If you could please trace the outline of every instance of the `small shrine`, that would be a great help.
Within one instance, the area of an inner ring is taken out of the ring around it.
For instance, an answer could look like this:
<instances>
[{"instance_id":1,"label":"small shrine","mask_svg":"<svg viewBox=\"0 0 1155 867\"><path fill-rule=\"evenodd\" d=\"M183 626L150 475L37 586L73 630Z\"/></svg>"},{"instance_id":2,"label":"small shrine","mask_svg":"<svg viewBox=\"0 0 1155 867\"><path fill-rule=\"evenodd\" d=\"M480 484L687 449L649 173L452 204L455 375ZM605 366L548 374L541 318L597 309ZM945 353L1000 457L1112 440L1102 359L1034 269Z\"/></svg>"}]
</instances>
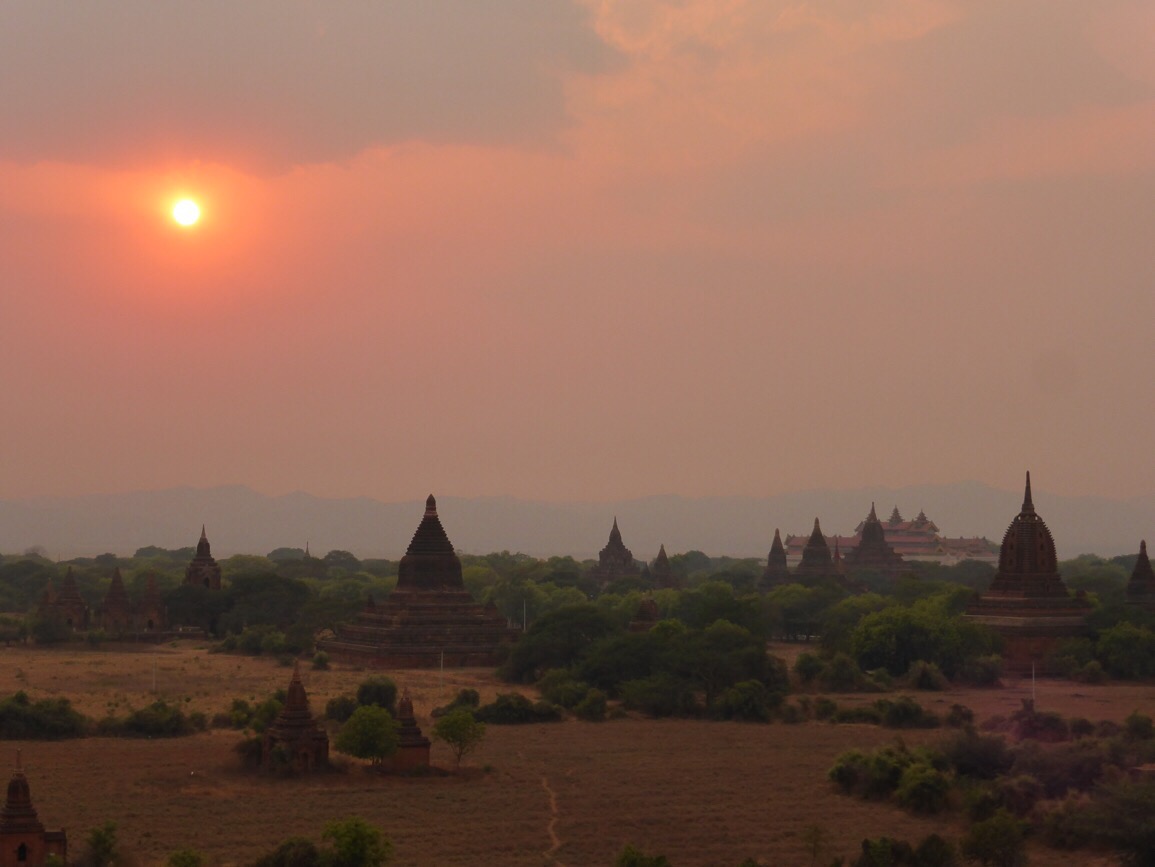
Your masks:
<instances>
[{"instance_id":1,"label":"small shrine","mask_svg":"<svg viewBox=\"0 0 1155 867\"><path fill-rule=\"evenodd\" d=\"M663 543L649 571L650 575L651 585L656 589L677 588L680 583L671 566Z\"/></svg>"},{"instance_id":2,"label":"small shrine","mask_svg":"<svg viewBox=\"0 0 1155 867\"><path fill-rule=\"evenodd\" d=\"M767 564L762 577L763 586L768 589L773 587L792 583L785 549L778 527L774 532L774 538L768 555Z\"/></svg>"},{"instance_id":3,"label":"small shrine","mask_svg":"<svg viewBox=\"0 0 1155 867\"><path fill-rule=\"evenodd\" d=\"M97 628L113 633L124 633L132 631L134 627L134 609L124 585L119 566L114 571L109 588L96 614L95 623Z\"/></svg>"},{"instance_id":4,"label":"small shrine","mask_svg":"<svg viewBox=\"0 0 1155 867\"><path fill-rule=\"evenodd\" d=\"M211 554L211 547L207 537L204 525L202 525L202 532L198 542L195 555L186 568L185 584L202 586L211 590L221 590L221 569Z\"/></svg>"},{"instance_id":5,"label":"small shrine","mask_svg":"<svg viewBox=\"0 0 1155 867\"><path fill-rule=\"evenodd\" d=\"M1009 526L1002 541L997 572L988 591L967 608L966 617L995 629L1004 639L1004 666L1006 670L1022 674L1036 670L1044 674L1050 652L1065 639L1085 636L1088 631L1086 616L1092 606L1082 594L1071 596L1059 574L1056 547L1048 527L1035 510L1031 490L1030 474L1027 473L1022 509Z\"/></svg>"},{"instance_id":6,"label":"small shrine","mask_svg":"<svg viewBox=\"0 0 1155 867\"><path fill-rule=\"evenodd\" d=\"M328 765L329 743L328 735L312 715L306 692L301 680L298 663L294 667L284 706L278 715L265 731L262 744L261 766L266 769L273 769L278 761L277 753L281 752L289 768L295 771L309 771Z\"/></svg>"},{"instance_id":7,"label":"small shrine","mask_svg":"<svg viewBox=\"0 0 1155 867\"><path fill-rule=\"evenodd\" d=\"M406 688L397 704L397 721L399 725L399 735L398 748L393 755L385 759L384 765L387 770L397 773L413 772L430 766L430 740L424 736L416 721L412 701Z\"/></svg>"},{"instance_id":8,"label":"small shrine","mask_svg":"<svg viewBox=\"0 0 1155 867\"><path fill-rule=\"evenodd\" d=\"M21 767L20 754L18 750L16 767L8 785L6 799L0 814L0 867L41 867L51 859L67 864L67 841L65 830L46 830L40 820L31 800L29 785Z\"/></svg>"}]
</instances>

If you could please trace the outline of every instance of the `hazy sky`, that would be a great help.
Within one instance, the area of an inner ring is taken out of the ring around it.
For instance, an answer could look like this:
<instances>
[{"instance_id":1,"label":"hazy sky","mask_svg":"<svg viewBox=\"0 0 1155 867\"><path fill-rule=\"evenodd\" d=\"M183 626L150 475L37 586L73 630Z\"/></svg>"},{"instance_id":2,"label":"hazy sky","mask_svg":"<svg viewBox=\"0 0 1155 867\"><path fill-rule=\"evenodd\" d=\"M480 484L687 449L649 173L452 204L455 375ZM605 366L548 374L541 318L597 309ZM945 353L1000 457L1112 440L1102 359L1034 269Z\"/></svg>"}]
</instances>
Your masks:
<instances>
[{"instance_id":1,"label":"hazy sky","mask_svg":"<svg viewBox=\"0 0 1155 867\"><path fill-rule=\"evenodd\" d=\"M1131 495L1155 491L1155 341L1155 2L1102 0L825 0L493 0L321 0L0 2L0 276L1 498L240 483L264 492L411 499L428 493L595 500L664 493L762 495L809 488L981 480L1015 491L1029 467L1037 488L1065 494ZM181 194L201 202L202 223L181 230L167 213Z\"/></svg>"}]
</instances>

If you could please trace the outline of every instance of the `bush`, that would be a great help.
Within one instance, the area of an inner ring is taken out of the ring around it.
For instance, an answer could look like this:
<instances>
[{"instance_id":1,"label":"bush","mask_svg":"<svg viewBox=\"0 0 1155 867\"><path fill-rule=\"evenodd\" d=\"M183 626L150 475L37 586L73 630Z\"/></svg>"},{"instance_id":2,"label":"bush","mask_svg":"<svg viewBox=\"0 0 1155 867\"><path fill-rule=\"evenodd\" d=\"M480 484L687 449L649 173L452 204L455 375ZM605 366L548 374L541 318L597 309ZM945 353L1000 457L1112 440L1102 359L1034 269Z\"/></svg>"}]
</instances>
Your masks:
<instances>
[{"instance_id":1,"label":"bush","mask_svg":"<svg viewBox=\"0 0 1155 867\"><path fill-rule=\"evenodd\" d=\"M520 693L510 693L508 694L499 694L492 703L476 709L472 714L481 722L496 724L524 724L559 721L563 718L562 710L556 706L544 701L534 703Z\"/></svg>"},{"instance_id":2,"label":"bush","mask_svg":"<svg viewBox=\"0 0 1155 867\"><path fill-rule=\"evenodd\" d=\"M158 701L146 708L132 711L122 720L112 720L102 721L101 727L104 734L116 734L131 737L174 737L190 735L207 727L202 713L195 721L185 715L180 705L171 705L163 701Z\"/></svg>"},{"instance_id":3,"label":"bush","mask_svg":"<svg viewBox=\"0 0 1155 867\"><path fill-rule=\"evenodd\" d=\"M339 723L343 723L349 719L358 707L357 701L355 697L347 695L341 695L331 699L326 703L325 712L325 717Z\"/></svg>"},{"instance_id":4,"label":"bush","mask_svg":"<svg viewBox=\"0 0 1155 867\"><path fill-rule=\"evenodd\" d=\"M1096 648L1097 655L1107 673L1114 677L1133 679L1149 678L1155 675L1155 633L1145 627L1141 627L1124 621L1100 633Z\"/></svg>"},{"instance_id":5,"label":"bush","mask_svg":"<svg viewBox=\"0 0 1155 867\"><path fill-rule=\"evenodd\" d=\"M721 719L757 722L769 722L774 707L782 701L778 694L771 694L760 681L750 680L741 682L723 692L715 701L711 708L712 714Z\"/></svg>"},{"instance_id":6,"label":"bush","mask_svg":"<svg viewBox=\"0 0 1155 867\"><path fill-rule=\"evenodd\" d=\"M1084 665L1072 671L1070 677L1078 682L1090 684L1098 684L1103 683L1106 679L1106 674L1101 664L1096 660L1092 660Z\"/></svg>"},{"instance_id":7,"label":"bush","mask_svg":"<svg viewBox=\"0 0 1155 867\"><path fill-rule=\"evenodd\" d=\"M794 666L794 673L803 684L808 684L815 680L822 672L825 667L825 662L816 654L808 652L799 655Z\"/></svg>"},{"instance_id":8,"label":"bush","mask_svg":"<svg viewBox=\"0 0 1155 867\"><path fill-rule=\"evenodd\" d=\"M1030 775L1041 783L1048 798L1059 798L1072 788L1081 791L1089 791L1102 777L1107 761L1099 743L1084 739L1073 743L1056 745L1045 748L1033 741L1019 744L1011 771L1015 775Z\"/></svg>"},{"instance_id":9,"label":"bush","mask_svg":"<svg viewBox=\"0 0 1155 867\"><path fill-rule=\"evenodd\" d=\"M70 701L64 698L44 699L32 702L25 692L21 691L0 702L0 737L19 740L30 739L50 740L83 736L91 726L91 721L73 708Z\"/></svg>"},{"instance_id":10,"label":"bush","mask_svg":"<svg viewBox=\"0 0 1155 867\"><path fill-rule=\"evenodd\" d=\"M916 756L903 746L882 748L868 754L855 749L841 754L827 775L845 794L855 794L866 799L884 799L890 796L898 787L906 770L918 761L930 766L929 756Z\"/></svg>"},{"instance_id":11,"label":"bush","mask_svg":"<svg viewBox=\"0 0 1155 867\"><path fill-rule=\"evenodd\" d=\"M861 724L880 725L882 721L882 714L876 706L872 705L841 708L837 710L831 718L833 722L840 724Z\"/></svg>"},{"instance_id":12,"label":"bush","mask_svg":"<svg viewBox=\"0 0 1155 867\"><path fill-rule=\"evenodd\" d=\"M389 712L391 716L396 716L396 709L397 687L395 682L387 677L380 676L370 678L360 684L355 697L359 706L375 706L383 708Z\"/></svg>"},{"instance_id":13,"label":"bush","mask_svg":"<svg viewBox=\"0 0 1155 867\"><path fill-rule=\"evenodd\" d=\"M583 700L576 705L573 710L575 716L585 721L600 722L606 720L607 704L607 695L599 689L590 689Z\"/></svg>"},{"instance_id":14,"label":"bush","mask_svg":"<svg viewBox=\"0 0 1155 867\"><path fill-rule=\"evenodd\" d=\"M312 668L315 670L328 670L330 666L330 659L328 654L323 651L319 651L313 656L312 663Z\"/></svg>"},{"instance_id":15,"label":"bush","mask_svg":"<svg viewBox=\"0 0 1155 867\"><path fill-rule=\"evenodd\" d=\"M1002 657L996 654L973 656L965 659L956 673L955 679L959 682L977 687L997 686L1001 679L1003 667Z\"/></svg>"},{"instance_id":16,"label":"bush","mask_svg":"<svg viewBox=\"0 0 1155 867\"><path fill-rule=\"evenodd\" d=\"M954 728L961 728L972 725L974 721L974 712L969 708L957 703L952 705L944 721L947 726Z\"/></svg>"},{"instance_id":17,"label":"bush","mask_svg":"<svg viewBox=\"0 0 1155 867\"><path fill-rule=\"evenodd\" d=\"M1123 733L1128 740L1150 740L1155 738L1155 725L1150 717L1135 710L1124 720Z\"/></svg>"},{"instance_id":18,"label":"bush","mask_svg":"<svg viewBox=\"0 0 1155 867\"><path fill-rule=\"evenodd\" d=\"M820 720L825 720L833 718L838 711L838 706L834 701L826 697L820 696L813 701L813 710L814 718Z\"/></svg>"},{"instance_id":19,"label":"bush","mask_svg":"<svg viewBox=\"0 0 1155 867\"><path fill-rule=\"evenodd\" d=\"M565 669L551 669L541 679L537 685L544 699L561 707L571 710L584 699L591 688L589 684L574 678L571 672Z\"/></svg>"},{"instance_id":20,"label":"bush","mask_svg":"<svg viewBox=\"0 0 1155 867\"><path fill-rule=\"evenodd\" d=\"M474 689L465 688L460 690L452 702L448 706L434 708L431 713L432 717L437 718L458 709L463 708L472 711L477 709L480 705L480 695L478 691Z\"/></svg>"},{"instance_id":21,"label":"bush","mask_svg":"<svg viewBox=\"0 0 1155 867\"><path fill-rule=\"evenodd\" d=\"M977 862L985 867L1019 867L1026 864L1026 850L1025 846L1026 824L1000 809L992 818L973 824L961 842L960 849L965 860Z\"/></svg>"},{"instance_id":22,"label":"bush","mask_svg":"<svg viewBox=\"0 0 1155 867\"><path fill-rule=\"evenodd\" d=\"M834 692L849 692L862 690L868 686L866 677L855 660L845 653L837 653L824 666L818 676L818 681L823 689Z\"/></svg>"},{"instance_id":23,"label":"bush","mask_svg":"<svg viewBox=\"0 0 1155 867\"><path fill-rule=\"evenodd\" d=\"M928 765L919 763L908 766L903 772L895 793L896 799L900 805L914 812L922 814L935 814L945 807L950 789L950 781L942 772Z\"/></svg>"},{"instance_id":24,"label":"bush","mask_svg":"<svg viewBox=\"0 0 1155 867\"><path fill-rule=\"evenodd\" d=\"M940 725L940 721L934 713L926 710L920 705L908 696L901 696L895 700L881 699L875 703L882 716L882 725L889 728L933 728Z\"/></svg>"},{"instance_id":25,"label":"bush","mask_svg":"<svg viewBox=\"0 0 1155 867\"><path fill-rule=\"evenodd\" d=\"M946 759L958 775L983 780L993 780L1009 771L1015 760L1015 756L1008 746L1004 738L996 735L980 735L972 729L966 729L943 743L942 748Z\"/></svg>"},{"instance_id":26,"label":"bush","mask_svg":"<svg viewBox=\"0 0 1155 867\"><path fill-rule=\"evenodd\" d=\"M940 691L948 687L948 681L936 664L920 660L912 665L905 677L907 684L910 688L925 691Z\"/></svg>"},{"instance_id":27,"label":"bush","mask_svg":"<svg viewBox=\"0 0 1155 867\"><path fill-rule=\"evenodd\" d=\"M697 704L691 687L683 681L669 674L664 673L647 678L628 681L622 684L620 689L623 703L626 708L639 711L654 717L684 716L693 714L697 709Z\"/></svg>"}]
</instances>

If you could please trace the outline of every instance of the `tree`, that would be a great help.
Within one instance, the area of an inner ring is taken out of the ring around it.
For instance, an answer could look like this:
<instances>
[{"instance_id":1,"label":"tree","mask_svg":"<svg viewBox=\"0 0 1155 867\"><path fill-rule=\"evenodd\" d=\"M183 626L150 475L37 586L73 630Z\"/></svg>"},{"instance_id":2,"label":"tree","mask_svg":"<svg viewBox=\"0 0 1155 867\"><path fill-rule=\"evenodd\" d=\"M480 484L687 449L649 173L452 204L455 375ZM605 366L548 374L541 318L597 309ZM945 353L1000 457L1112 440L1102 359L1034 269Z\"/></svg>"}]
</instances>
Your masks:
<instances>
[{"instance_id":1,"label":"tree","mask_svg":"<svg viewBox=\"0 0 1155 867\"><path fill-rule=\"evenodd\" d=\"M321 853L313 842L307 838L301 837L291 837L282 842L275 850L256 861L253 867L322 867Z\"/></svg>"},{"instance_id":2,"label":"tree","mask_svg":"<svg viewBox=\"0 0 1155 867\"><path fill-rule=\"evenodd\" d=\"M169 858L167 863L167 867L203 867L205 861L203 854L195 850L185 849L173 853Z\"/></svg>"},{"instance_id":3,"label":"tree","mask_svg":"<svg viewBox=\"0 0 1155 867\"><path fill-rule=\"evenodd\" d=\"M119 861L119 846L116 834L117 825L112 822L107 822L100 827L91 830L86 841L87 845L87 856L86 863L94 867L110 867Z\"/></svg>"},{"instance_id":4,"label":"tree","mask_svg":"<svg viewBox=\"0 0 1155 867\"><path fill-rule=\"evenodd\" d=\"M627 845L620 854L615 863L615 867L671 867L669 860L663 855L647 856L632 845Z\"/></svg>"},{"instance_id":5,"label":"tree","mask_svg":"<svg viewBox=\"0 0 1155 867\"><path fill-rule=\"evenodd\" d=\"M324 839L332 843L333 849L324 860L326 867L378 867L391 860L393 852L392 844L379 829L370 825L364 820L358 817L353 817L345 820L333 822L327 825L322 835Z\"/></svg>"},{"instance_id":6,"label":"tree","mask_svg":"<svg viewBox=\"0 0 1155 867\"><path fill-rule=\"evenodd\" d=\"M459 768L463 757L474 750L484 738L486 726L475 719L472 713L467 709L459 708L440 718L434 726L433 733L436 738L446 743L453 753L455 760L455 768Z\"/></svg>"},{"instance_id":7,"label":"tree","mask_svg":"<svg viewBox=\"0 0 1155 867\"><path fill-rule=\"evenodd\" d=\"M395 712L395 705L397 694L397 685L390 677L372 677L361 683L357 690L356 697L358 705L365 706L373 705L387 709L391 714Z\"/></svg>"},{"instance_id":8,"label":"tree","mask_svg":"<svg viewBox=\"0 0 1155 867\"><path fill-rule=\"evenodd\" d=\"M1027 863L1025 843L1025 824L1004 810L999 810L987 820L975 823L961 842L961 853L966 860L980 863L986 867L1020 867Z\"/></svg>"},{"instance_id":9,"label":"tree","mask_svg":"<svg viewBox=\"0 0 1155 867\"><path fill-rule=\"evenodd\" d=\"M366 705L358 708L342 727L336 739L335 746L337 750L362 759L369 759L373 765L379 765L385 757L393 754L397 750L399 737L397 723L385 708L374 705Z\"/></svg>"}]
</instances>

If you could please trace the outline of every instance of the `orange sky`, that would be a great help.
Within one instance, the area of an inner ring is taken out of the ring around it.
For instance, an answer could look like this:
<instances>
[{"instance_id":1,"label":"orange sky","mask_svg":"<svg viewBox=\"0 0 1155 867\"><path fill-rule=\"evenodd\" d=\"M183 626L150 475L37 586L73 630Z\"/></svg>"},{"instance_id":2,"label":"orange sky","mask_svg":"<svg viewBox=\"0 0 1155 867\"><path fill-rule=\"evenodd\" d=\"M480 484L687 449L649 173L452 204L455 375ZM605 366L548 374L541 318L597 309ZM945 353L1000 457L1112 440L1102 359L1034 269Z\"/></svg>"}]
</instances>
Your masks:
<instances>
[{"instance_id":1,"label":"orange sky","mask_svg":"<svg viewBox=\"0 0 1155 867\"><path fill-rule=\"evenodd\" d=\"M267 492L406 499L427 493L597 500L655 494L771 494L798 489L980 480L1013 490L1027 467L1042 491L1119 496L1155 492L1152 322L1155 286L1155 7L1149 0L1087 4L1016 0L776 2L772 0L554 0L168 4L82 0L71 5L6 4L0 8L0 372L5 412L0 498L239 483ZM167 214L182 194L201 202L202 222L184 231Z\"/></svg>"}]
</instances>

